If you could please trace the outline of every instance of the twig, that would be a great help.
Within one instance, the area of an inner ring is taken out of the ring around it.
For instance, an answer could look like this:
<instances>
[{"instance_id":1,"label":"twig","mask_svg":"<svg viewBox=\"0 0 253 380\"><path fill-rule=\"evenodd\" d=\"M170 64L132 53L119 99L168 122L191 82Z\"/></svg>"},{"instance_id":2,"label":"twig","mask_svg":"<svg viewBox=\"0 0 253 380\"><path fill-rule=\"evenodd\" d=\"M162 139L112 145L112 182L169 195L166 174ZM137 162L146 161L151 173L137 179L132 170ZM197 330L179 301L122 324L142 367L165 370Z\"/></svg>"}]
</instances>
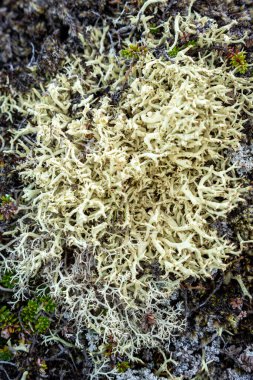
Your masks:
<instances>
[{"instance_id":1,"label":"twig","mask_svg":"<svg viewBox=\"0 0 253 380\"><path fill-rule=\"evenodd\" d=\"M187 317L190 315L190 311L188 305L188 299L187 290L185 289L183 289L183 295L185 307L185 316L187 321Z\"/></svg>"},{"instance_id":2,"label":"twig","mask_svg":"<svg viewBox=\"0 0 253 380\"><path fill-rule=\"evenodd\" d=\"M235 362L240 368L244 369L242 366L242 365L238 359L231 354L229 353L225 350L220 350L220 354L221 353L227 356Z\"/></svg>"},{"instance_id":3,"label":"twig","mask_svg":"<svg viewBox=\"0 0 253 380\"><path fill-rule=\"evenodd\" d=\"M14 289L6 288L0 285L0 291L7 292L11 292L12 293L16 291Z\"/></svg>"},{"instance_id":4,"label":"twig","mask_svg":"<svg viewBox=\"0 0 253 380\"><path fill-rule=\"evenodd\" d=\"M29 354L32 354L33 350L35 346L38 335L36 334L34 335L33 335L32 339L32 343L29 348Z\"/></svg>"},{"instance_id":5,"label":"twig","mask_svg":"<svg viewBox=\"0 0 253 380\"><path fill-rule=\"evenodd\" d=\"M70 363L67 359L61 358L56 358L54 359L50 358L46 359L48 358L43 359L47 362L50 361L63 361L67 363L71 368L74 373L76 368L71 364L73 363ZM76 372L77 374L77 371Z\"/></svg>"},{"instance_id":6,"label":"twig","mask_svg":"<svg viewBox=\"0 0 253 380\"><path fill-rule=\"evenodd\" d=\"M130 41L135 31L137 30L140 23L141 15L142 17L142 12L139 12L137 18L138 16L136 24L133 28L130 34L129 35L129 39Z\"/></svg>"},{"instance_id":7,"label":"twig","mask_svg":"<svg viewBox=\"0 0 253 380\"><path fill-rule=\"evenodd\" d=\"M6 376L7 380L11 380L6 371L4 368L5 367L0 366L0 371L3 371Z\"/></svg>"},{"instance_id":8,"label":"twig","mask_svg":"<svg viewBox=\"0 0 253 380\"><path fill-rule=\"evenodd\" d=\"M18 312L18 316L19 322L21 326L23 331L27 331L26 330L23 324L21 317L21 313L23 309L22 307Z\"/></svg>"},{"instance_id":9,"label":"twig","mask_svg":"<svg viewBox=\"0 0 253 380\"><path fill-rule=\"evenodd\" d=\"M59 352L52 356L51 357L50 359L53 360L59 357L60 355L65 353L66 352L66 348L62 346L59 344L58 345L59 349L60 347L60 352Z\"/></svg>"},{"instance_id":10,"label":"twig","mask_svg":"<svg viewBox=\"0 0 253 380\"><path fill-rule=\"evenodd\" d=\"M27 66L28 68L31 67L35 62L36 64L35 57L35 48L33 44L33 43L30 42L30 44L32 47L32 55L30 61Z\"/></svg>"},{"instance_id":11,"label":"twig","mask_svg":"<svg viewBox=\"0 0 253 380\"><path fill-rule=\"evenodd\" d=\"M214 289L205 300L205 301L200 304L196 307L194 309L190 310L190 314L193 314L191 313L195 312L204 306L210 299L220 288L223 282L223 277L221 277L219 281L218 282L218 283Z\"/></svg>"},{"instance_id":12,"label":"twig","mask_svg":"<svg viewBox=\"0 0 253 380\"><path fill-rule=\"evenodd\" d=\"M0 361L0 366L1 364L4 365L8 365L13 366L17 368L18 368L17 365L11 362L4 361Z\"/></svg>"}]
</instances>

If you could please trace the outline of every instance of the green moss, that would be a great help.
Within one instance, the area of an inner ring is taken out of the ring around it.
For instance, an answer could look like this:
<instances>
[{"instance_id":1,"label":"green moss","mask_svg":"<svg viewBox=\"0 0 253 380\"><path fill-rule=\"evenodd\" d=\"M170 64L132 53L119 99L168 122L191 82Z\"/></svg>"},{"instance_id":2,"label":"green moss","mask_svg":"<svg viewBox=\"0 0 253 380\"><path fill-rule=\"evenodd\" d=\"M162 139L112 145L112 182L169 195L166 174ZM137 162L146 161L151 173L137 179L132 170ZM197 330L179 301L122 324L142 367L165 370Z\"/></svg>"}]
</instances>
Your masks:
<instances>
[{"instance_id":1,"label":"green moss","mask_svg":"<svg viewBox=\"0 0 253 380\"><path fill-rule=\"evenodd\" d=\"M43 311L50 313L53 313L55 309L55 303L51 300L49 296L44 296L36 299L29 300L27 306L23 307L21 314L22 320L25 326L32 329L36 333L45 333L50 326L51 321L48 316L43 315Z\"/></svg>"},{"instance_id":2,"label":"green moss","mask_svg":"<svg viewBox=\"0 0 253 380\"><path fill-rule=\"evenodd\" d=\"M39 316L36 321L34 325L34 328L35 332L40 333L45 333L49 328L51 323L48 317L43 316Z\"/></svg>"},{"instance_id":3,"label":"green moss","mask_svg":"<svg viewBox=\"0 0 253 380\"><path fill-rule=\"evenodd\" d=\"M26 325L32 324L36 321L37 315L39 311L39 305L37 301L33 300L29 300L27 306L25 306L22 310L21 314L22 320Z\"/></svg>"},{"instance_id":4,"label":"green moss","mask_svg":"<svg viewBox=\"0 0 253 380\"><path fill-rule=\"evenodd\" d=\"M13 271L7 271L7 272L3 274L0 280L0 283L3 287L11 289L14 288L18 280L14 279L15 272Z\"/></svg>"},{"instance_id":5,"label":"green moss","mask_svg":"<svg viewBox=\"0 0 253 380\"><path fill-rule=\"evenodd\" d=\"M2 330L6 328L7 327L16 326L18 322L18 317L12 312L6 307L8 306L2 306L0 309L0 329Z\"/></svg>"},{"instance_id":6,"label":"green moss","mask_svg":"<svg viewBox=\"0 0 253 380\"><path fill-rule=\"evenodd\" d=\"M247 72L248 68L248 64L246 58L246 52L242 51L234 50L230 53L230 63L235 69L236 67L236 71L241 74L245 74Z\"/></svg>"},{"instance_id":7,"label":"green moss","mask_svg":"<svg viewBox=\"0 0 253 380\"><path fill-rule=\"evenodd\" d=\"M12 218L16 213L17 211L17 207L14 200L13 200L9 194L5 194L0 197L0 220L8 220Z\"/></svg>"},{"instance_id":8,"label":"green moss","mask_svg":"<svg viewBox=\"0 0 253 380\"><path fill-rule=\"evenodd\" d=\"M11 202L11 196L8 194L4 194L6 195L2 195L0 198L0 204L2 205L7 204Z\"/></svg>"},{"instance_id":9,"label":"green moss","mask_svg":"<svg viewBox=\"0 0 253 380\"><path fill-rule=\"evenodd\" d=\"M168 55L172 58L176 57L179 52L181 49L180 47L176 46L168 52Z\"/></svg>"},{"instance_id":10,"label":"green moss","mask_svg":"<svg viewBox=\"0 0 253 380\"><path fill-rule=\"evenodd\" d=\"M125 58L130 59L137 59L141 56L146 54L147 52L147 48L144 46L139 45L135 44L130 44L127 49L123 49L120 51L120 55Z\"/></svg>"},{"instance_id":11,"label":"green moss","mask_svg":"<svg viewBox=\"0 0 253 380\"><path fill-rule=\"evenodd\" d=\"M130 363L127 361L121 361L123 362L118 362L116 365L117 370L119 373L123 373L127 371L127 369L131 368L130 367Z\"/></svg>"},{"instance_id":12,"label":"green moss","mask_svg":"<svg viewBox=\"0 0 253 380\"><path fill-rule=\"evenodd\" d=\"M48 313L54 313L55 311L56 304L55 303L50 297L51 296L43 296L38 298L38 302L39 302L41 306L40 306L42 310L44 310Z\"/></svg>"},{"instance_id":13,"label":"green moss","mask_svg":"<svg viewBox=\"0 0 253 380\"><path fill-rule=\"evenodd\" d=\"M184 48L191 46L193 47L197 46L197 40L192 40L188 41L186 44L182 45L184 46Z\"/></svg>"},{"instance_id":14,"label":"green moss","mask_svg":"<svg viewBox=\"0 0 253 380\"><path fill-rule=\"evenodd\" d=\"M0 360L3 361L11 361L13 357L13 355L11 351L9 350L8 346L4 346L4 347L0 349Z\"/></svg>"},{"instance_id":15,"label":"green moss","mask_svg":"<svg viewBox=\"0 0 253 380\"><path fill-rule=\"evenodd\" d=\"M150 23L149 28L151 34L155 36L159 34L160 30L159 26L158 28L157 25L154 23Z\"/></svg>"},{"instance_id":16,"label":"green moss","mask_svg":"<svg viewBox=\"0 0 253 380\"><path fill-rule=\"evenodd\" d=\"M193 47L197 46L197 40L191 40L186 43L180 46L177 46L177 45L172 48L174 49L171 49L168 53L168 54L171 58L175 58L179 52L188 47Z\"/></svg>"}]
</instances>

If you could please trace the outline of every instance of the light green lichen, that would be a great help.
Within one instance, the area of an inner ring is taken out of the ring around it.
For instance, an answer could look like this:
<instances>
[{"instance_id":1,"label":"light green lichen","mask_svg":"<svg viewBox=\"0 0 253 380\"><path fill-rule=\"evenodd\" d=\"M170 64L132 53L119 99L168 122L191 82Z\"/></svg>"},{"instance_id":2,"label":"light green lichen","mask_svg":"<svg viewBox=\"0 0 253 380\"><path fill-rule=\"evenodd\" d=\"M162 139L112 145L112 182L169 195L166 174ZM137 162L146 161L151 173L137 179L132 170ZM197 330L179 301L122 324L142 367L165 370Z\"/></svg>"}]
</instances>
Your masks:
<instances>
[{"instance_id":1,"label":"light green lichen","mask_svg":"<svg viewBox=\"0 0 253 380\"><path fill-rule=\"evenodd\" d=\"M189 47L179 52L172 62L155 58L151 51L140 57L133 67L127 68L124 63L120 65L101 42L106 40L107 29L101 30L90 29L90 42L85 42L83 59L70 58L62 72L45 87L20 98L18 109L29 121L25 128L16 132L11 146L24 161L19 168L21 177L25 185L23 199L24 216L19 218L14 241L7 247L10 256L5 265L13 263L21 287L17 295L21 295L28 285L29 279L40 273L50 287L52 296L58 299L79 328L85 325L102 335L104 342L112 335L118 351L133 358L134 351L143 346L156 347L184 326L180 306L176 309L170 305L168 298L181 281L189 277L207 277L216 269L225 269L230 255L237 254L234 247L212 230L209 223L232 210L241 198L242 191L235 176L234 168L224 156L224 151L238 149L244 123L243 111L252 114L252 80L235 77L224 62L215 68L216 53L207 53L194 59L186 54ZM174 48L181 29L194 32L195 16L189 15L186 19L176 15ZM230 28L213 26L200 41L229 40L225 33ZM112 93L127 84L117 106L113 106L108 95L96 96L96 92L107 87L109 82ZM155 317L155 322L148 330L142 322L150 311ZM158 280L151 270L152 263L158 263L162 272ZM72 104L72 93L79 93L80 104ZM196 16L198 23L206 21ZM151 46L148 38L144 46ZM68 265L68 254L73 264Z\"/></svg>"}]
</instances>

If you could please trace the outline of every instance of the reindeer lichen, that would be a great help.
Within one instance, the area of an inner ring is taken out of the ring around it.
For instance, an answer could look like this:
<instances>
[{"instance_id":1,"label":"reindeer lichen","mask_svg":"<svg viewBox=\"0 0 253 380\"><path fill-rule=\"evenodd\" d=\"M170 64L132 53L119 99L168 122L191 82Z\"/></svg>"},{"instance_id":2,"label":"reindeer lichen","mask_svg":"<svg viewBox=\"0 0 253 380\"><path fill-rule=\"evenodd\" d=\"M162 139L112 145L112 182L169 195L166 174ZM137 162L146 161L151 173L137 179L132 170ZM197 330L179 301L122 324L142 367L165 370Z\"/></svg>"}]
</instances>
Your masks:
<instances>
[{"instance_id":1,"label":"reindeer lichen","mask_svg":"<svg viewBox=\"0 0 253 380\"><path fill-rule=\"evenodd\" d=\"M210 276L215 269L224 270L230 256L238 253L230 243L217 235L210 225L216 218L224 216L233 209L241 198L242 191L235 175L235 166L231 166L223 152L238 150L245 119L242 112L252 113L252 79L236 78L225 61L215 66L216 54L207 52L194 58L187 55L188 48L179 51L172 61L155 57L150 47L154 43L148 37L144 43L150 51L140 56L133 66L119 65L114 56L104 45L108 28L101 30L94 28L90 30L90 42L83 40L84 50L83 60L71 57L63 70L45 87L20 97L18 107L28 121L26 126L15 133L11 146L23 160L19 167L21 177L25 185L20 217L13 242L7 248L10 256L5 260L7 267L14 265L20 288L16 296L21 296L32 278L39 273L50 287L52 296L60 301L68 314L81 330L83 323L102 336L104 343L112 335L116 351L127 354L132 359L135 351L144 345L157 346L184 327L181 306L171 306L169 297L183 279ZM176 46L179 34L186 31L194 35L197 23L207 24L206 18L190 15L186 19L178 15L174 21L175 40L172 46L167 46L169 52ZM208 48L213 41L230 41L231 37L225 34L230 27L219 28L214 23L197 41ZM111 92L124 88L118 104L114 106L106 89L109 82ZM158 277L151 271L154 263L161 269ZM152 324L143 326L148 314L152 316ZM73 93L79 96L79 103L73 103Z\"/></svg>"}]
</instances>

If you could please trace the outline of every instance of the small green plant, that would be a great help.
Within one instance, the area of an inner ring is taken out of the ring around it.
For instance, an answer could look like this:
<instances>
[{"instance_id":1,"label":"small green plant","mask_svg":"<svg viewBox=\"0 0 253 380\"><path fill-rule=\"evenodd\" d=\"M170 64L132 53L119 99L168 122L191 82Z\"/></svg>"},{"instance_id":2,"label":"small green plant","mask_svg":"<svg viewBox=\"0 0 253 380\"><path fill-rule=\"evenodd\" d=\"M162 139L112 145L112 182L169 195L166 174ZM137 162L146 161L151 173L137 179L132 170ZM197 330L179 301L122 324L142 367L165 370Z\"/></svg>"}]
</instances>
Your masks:
<instances>
[{"instance_id":1,"label":"small green plant","mask_svg":"<svg viewBox=\"0 0 253 380\"><path fill-rule=\"evenodd\" d=\"M7 327L11 326L15 326L17 323L17 318L6 306L2 306L0 309L0 329L2 330Z\"/></svg>"},{"instance_id":2,"label":"small green plant","mask_svg":"<svg viewBox=\"0 0 253 380\"><path fill-rule=\"evenodd\" d=\"M39 371L41 375L44 375L44 377L48 377L46 375L46 371L48 368L46 363L45 360L38 358L36 362L39 368Z\"/></svg>"},{"instance_id":3,"label":"small green plant","mask_svg":"<svg viewBox=\"0 0 253 380\"><path fill-rule=\"evenodd\" d=\"M119 373L123 373L127 371L128 368L129 370L130 366L130 365L128 361L121 361L123 362L118 362L116 365L117 370Z\"/></svg>"},{"instance_id":4,"label":"small green plant","mask_svg":"<svg viewBox=\"0 0 253 380\"><path fill-rule=\"evenodd\" d=\"M38 300L40 302L41 306L42 309L48 313L54 313L56 305L55 304L52 299L48 296L41 296L43 297L39 297Z\"/></svg>"},{"instance_id":5,"label":"small green plant","mask_svg":"<svg viewBox=\"0 0 253 380\"><path fill-rule=\"evenodd\" d=\"M232 48L229 50L228 57L230 59L230 63L235 69L236 67L236 71L241 74L245 74L247 72L248 68L248 64L246 58L246 52L244 51L240 51L236 48Z\"/></svg>"},{"instance_id":6,"label":"small green plant","mask_svg":"<svg viewBox=\"0 0 253 380\"><path fill-rule=\"evenodd\" d=\"M21 317L24 324L34 332L39 333L45 333L50 326L51 321L48 317L42 314L44 312L53 313L55 309L55 304L49 296L43 296L35 299L29 300L27 306L24 307L21 313Z\"/></svg>"},{"instance_id":7,"label":"small green plant","mask_svg":"<svg viewBox=\"0 0 253 380\"><path fill-rule=\"evenodd\" d=\"M130 44L127 49L122 49L120 52L121 56L128 59L138 59L141 55L145 55L147 52L147 48L144 46L139 45L135 44Z\"/></svg>"},{"instance_id":8,"label":"small green plant","mask_svg":"<svg viewBox=\"0 0 253 380\"><path fill-rule=\"evenodd\" d=\"M3 361L11 361L13 357L13 355L11 351L9 350L8 346L4 346L4 347L0 349L0 360Z\"/></svg>"},{"instance_id":9,"label":"small green plant","mask_svg":"<svg viewBox=\"0 0 253 380\"><path fill-rule=\"evenodd\" d=\"M195 40L192 40L188 41L185 45L184 43L184 48L191 46L194 47L197 45L197 41Z\"/></svg>"},{"instance_id":10,"label":"small green plant","mask_svg":"<svg viewBox=\"0 0 253 380\"><path fill-rule=\"evenodd\" d=\"M16 283L16 280L12 277L14 276L14 272L12 271L7 271L7 272L3 274L2 278L0 280L0 284L6 288L7 288L11 289L15 287Z\"/></svg>"},{"instance_id":11,"label":"small green plant","mask_svg":"<svg viewBox=\"0 0 253 380\"><path fill-rule=\"evenodd\" d=\"M105 357L111 357L113 354L114 345L113 342L111 342L107 344L104 347L104 351L103 353Z\"/></svg>"},{"instance_id":12,"label":"small green plant","mask_svg":"<svg viewBox=\"0 0 253 380\"><path fill-rule=\"evenodd\" d=\"M1 337L5 339L9 339L10 335L17 332L21 331L21 329L17 316L9 310L6 306L2 306L0 309L0 325Z\"/></svg>"},{"instance_id":13,"label":"small green plant","mask_svg":"<svg viewBox=\"0 0 253 380\"><path fill-rule=\"evenodd\" d=\"M20 315L20 323L17 313L13 312L6 306L2 306L0 309L0 329L2 337L9 339L10 334L21 331L21 327L23 327L32 333L37 333L41 334L46 332L50 326L51 321L49 317L45 313L52 314L55 310L55 304L49 296L45 295L45 296L40 297L29 300L27 304L23 308ZM10 282L11 275L6 273L6 277L0 282L6 286L12 285Z\"/></svg>"},{"instance_id":14,"label":"small green plant","mask_svg":"<svg viewBox=\"0 0 253 380\"><path fill-rule=\"evenodd\" d=\"M181 49L180 47L176 46L174 46L168 53L169 57L174 58L176 57L178 53Z\"/></svg>"},{"instance_id":15,"label":"small green plant","mask_svg":"<svg viewBox=\"0 0 253 380\"><path fill-rule=\"evenodd\" d=\"M159 29L156 25L155 23L151 23L149 27L150 32L152 35L156 35L159 34Z\"/></svg>"},{"instance_id":16,"label":"small green plant","mask_svg":"<svg viewBox=\"0 0 253 380\"><path fill-rule=\"evenodd\" d=\"M177 45L173 47L173 49L168 52L169 57L174 58L175 58L180 51L190 46L195 47L197 45L197 41L195 40L191 40L181 46L177 46Z\"/></svg>"},{"instance_id":17,"label":"small green plant","mask_svg":"<svg viewBox=\"0 0 253 380\"><path fill-rule=\"evenodd\" d=\"M0 197L0 220L7 221L13 217L13 215L15 215L17 211L17 207L14 201L9 194L5 194Z\"/></svg>"},{"instance_id":18,"label":"small green plant","mask_svg":"<svg viewBox=\"0 0 253 380\"><path fill-rule=\"evenodd\" d=\"M25 306L22 310L21 314L22 320L26 325L32 324L36 321L36 317L39 311L39 303L34 300L29 300L27 306Z\"/></svg>"},{"instance_id":19,"label":"small green plant","mask_svg":"<svg viewBox=\"0 0 253 380\"><path fill-rule=\"evenodd\" d=\"M51 323L48 317L43 316L39 316L34 326L35 331L38 333L45 333L49 328Z\"/></svg>"}]
</instances>

